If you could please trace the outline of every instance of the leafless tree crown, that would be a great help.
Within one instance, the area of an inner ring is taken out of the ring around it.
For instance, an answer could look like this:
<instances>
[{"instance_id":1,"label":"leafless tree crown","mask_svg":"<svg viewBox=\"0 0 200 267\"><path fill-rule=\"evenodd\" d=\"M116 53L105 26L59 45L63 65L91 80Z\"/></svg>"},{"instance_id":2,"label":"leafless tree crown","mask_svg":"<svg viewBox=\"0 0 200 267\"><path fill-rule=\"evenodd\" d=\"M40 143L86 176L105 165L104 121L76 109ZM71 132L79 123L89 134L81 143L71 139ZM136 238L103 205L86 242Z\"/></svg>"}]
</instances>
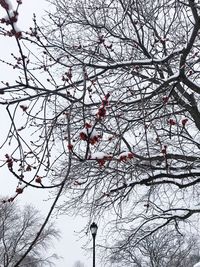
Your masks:
<instances>
[{"instance_id":1,"label":"leafless tree crown","mask_svg":"<svg viewBox=\"0 0 200 267\"><path fill-rule=\"evenodd\" d=\"M178 229L180 222L193 218L199 214L200 148L199 76L200 36L200 6L198 1L164 0L100 0L62 1L51 0L52 8L48 14L43 26L38 25L35 16L33 26L26 31L17 28L18 12L21 1L17 1L17 9L12 8L5 0L0 2L8 16L2 19L1 35L15 39L19 50L7 64L19 73L19 77L12 84L8 81L2 81L0 103L6 110L11 123L7 136L0 148L6 150L2 166L7 168L18 180L16 195L7 200L11 201L29 186L46 189L55 189L56 198L54 206L61 195L63 200L59 207L61 213L79 212L92 218L100 218L108 211L116 217L109 225L113 235L122 229L130 234L130 238L137 244L138 240L144 238L150 234L148 230L150 226L154 227L151 233L168 224L172 224Z\"/></svg>"}]
</instances>

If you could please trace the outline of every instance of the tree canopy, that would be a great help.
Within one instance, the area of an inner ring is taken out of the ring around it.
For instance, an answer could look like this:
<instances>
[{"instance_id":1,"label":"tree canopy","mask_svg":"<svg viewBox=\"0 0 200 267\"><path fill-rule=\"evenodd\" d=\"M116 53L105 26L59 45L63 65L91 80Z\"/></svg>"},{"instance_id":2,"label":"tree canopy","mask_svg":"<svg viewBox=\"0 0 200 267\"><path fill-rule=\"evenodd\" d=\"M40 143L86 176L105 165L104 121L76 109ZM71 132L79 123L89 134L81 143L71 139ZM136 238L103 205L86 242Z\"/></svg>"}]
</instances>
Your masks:
<instances>
[{"instance_id":1,"label":"tree canopy","mask_svg":"<svg viewBox=\"0 0 200 267\"><path fill-rule=\"evenodd\" d=\"M33 267L54 266L53 262L57 258L56 254L49 256L47 252L51 245L53 240L59 237L59 233L57 229L51 223L47 226L33 246L31 251L29 255L23 259L21 265L15 265L21 258L27 250L32 242L34 238L36 233L40 228L43 222L43 220L38 211L31 206L25 206L23 209L19 207L17 203L13 202L14 203L1 203L0 206L0 262L2 267L27 266Z\"/></svg>"},{"instance_id":2,"label":"tree canopy","mask_svg":"<svg viewBox=\"0 0 200 267\"><path fill-rule=\"evenodd\" d=\"M194 267L194 264L198 263L200 259L199 250L198 235L195 236L188 233L181 235L175 230L165 227L164 229L160 229L137 244L132 246L132 240L126 244L119 242L117 246L113 249L110 259L111 264L116 267L118 266L147 267L145 266L154 267L175 267L179 266L184 267ZM124 239L129 238L130 237L125 233Z\"/></svg>"},{"instance_id":3,"label":"tree canopy","mask_svg":"<svg viewBox=\"0 0 200 267\"><path fill-rule=\"evenodd\" d=\"M112 218L105 228L116 241L124 238L119 235L122 228L129 236L128 240L135 244L167 225L171 225L179 231L183 222L197 218L200 211L199 205L200 159L200 123L199 100L200 6L197 1L165 0L83 0L79 1L67 0L51 0L52 8L48 13L43 25L38 25L36 16L33 20L34 24L29 30L18 29L17 22L20 11L21 1L17 1L16 7L12 7L8 1L4 0L0 3L7 16L1 19L1 34L6 38L11 37L18 44L18 52L12 55L12 60L8 62L1 56L2 60L20 75L16 82L2 81L0 103L6 110L10 120L10 127L6 139L2 142L1 149L7 149L3 164L18 181L16 194L7 200L12 200L25 191L26 187L50 189L55 193L55 201L49 215L60 198L59 210L63 213L79 213L88 216L88 226L94 218L103 224L102 218ZM113 240L105 246L113 247Z\"/></svg>"}]
</instances>

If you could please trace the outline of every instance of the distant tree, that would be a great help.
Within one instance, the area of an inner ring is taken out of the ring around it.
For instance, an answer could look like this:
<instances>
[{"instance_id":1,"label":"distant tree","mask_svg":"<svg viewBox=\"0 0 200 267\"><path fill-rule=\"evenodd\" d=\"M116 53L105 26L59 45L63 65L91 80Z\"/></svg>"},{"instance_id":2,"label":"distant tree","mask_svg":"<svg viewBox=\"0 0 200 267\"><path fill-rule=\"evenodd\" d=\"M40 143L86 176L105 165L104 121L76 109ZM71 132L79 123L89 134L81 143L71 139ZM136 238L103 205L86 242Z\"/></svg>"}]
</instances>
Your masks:
<instances>
[{"instance_id":1,"label":"distant tree","mask_svg":"<svg viewBox=\"0 0 200 267\"><path fill-rule=\"evenodd\" d=\"M12 203L1 203L0 206L0 266L5 267L13 267L16 263L21 257L30 245L34 238L41 225L42 219L38 211L30 206L25 206L22 210L16 203L10 202ZM54 265L53 263L56 258L56 255L48 255L48 251L54 239L59 237L59 233L52 224L48 224L46 228L42 233L33 247L28 256L27 255L19 266L41 267Z\"/></svg>"},{"instance_id":2,"label":"distant tree","mask_svg":"<svg viewBox=\"0 0 200 267\"><path fill-rule=\"evenodd\" d=\"M74 267L84 267L84 263L83 263L80 261L76 261L74 265Z\"/></svg>"},{"instance_id":3,"label":"distant tree","mask_svg":"<svg viewBox=\"0 0 200 267\"><path fill-rule=\"evenodd\" d=\"M114 266L147 267L179 267L177 266L186 267L193 267L193 265L200 261L200 253L199 240L197 236L192 236L188 237L185 235L181 235L177 231L164 228L145 238L136 245L132 245L131 239L128 243L123 242L115 244L115 248L112 252L110 257L110 261Z\"/></svg>"}]
</instances>

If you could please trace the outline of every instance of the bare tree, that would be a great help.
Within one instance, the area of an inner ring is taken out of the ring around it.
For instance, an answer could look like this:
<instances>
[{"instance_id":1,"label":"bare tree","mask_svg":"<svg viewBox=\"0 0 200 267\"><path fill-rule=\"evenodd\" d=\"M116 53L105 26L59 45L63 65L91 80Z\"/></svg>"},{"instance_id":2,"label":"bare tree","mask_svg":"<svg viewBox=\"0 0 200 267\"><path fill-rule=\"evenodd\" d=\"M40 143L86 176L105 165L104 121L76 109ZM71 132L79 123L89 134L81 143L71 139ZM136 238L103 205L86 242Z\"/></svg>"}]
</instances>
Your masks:
<instances>
[{"instance_id":1,"label":"bare tree","mask_svg":"<svg viewBox=\"0 0 200 267\"><path fill-rule=\"evenodd\" d=\"M136 246L132 246L132 240L129 240L126 246L124 242L116 244L112 252L110 259L111 263L115 266L121 266L144 267L148 266L151 267L174 267L178 266L187 267L191 267L200 260L199 247L198 237L194 236L180 235L177 231L171 230L167 227L156 232L150 236L144 239ZM127 238L131 238L128 235Z\"/></svg>"},{"instance_id":2,"label":"bare tree","mask_svg":"<svg viewBox=\"0 0 200 267\"><path fill-rule=\"evenodd\" d=\"M0 258L1 266L6 267L11 267L15 266L15 264L21 257L30 245L34 237L36 232L40 229L40 226L43 221L37 210L30 206L26 206L24 209L20 209L16 203L1 203L0 206ZM40 236L40 237L34 245L30 253L30 255L25 258L19 266L30 266L34 267L45 266L53 266L53 263L56 258L56 254L54 255L48 255L48 250L52 244L52 242L54 239L59 237L59 233L54 226L49 224L46 229Z\"/></svg>"},{"instance_id":3,"label":"bare tree","mask_svg":"<svg viewBox=\"0 0 200 267\"><path fill-rule=\"evenodd\" d=\"M200 128L199 99L200 90L199 81L200 7L198 1L164 0L84 0L78 1L70 0L50 1L54 7L47 17L43 27L39 26L35 17L34 26L27 30L18 30L17 23L21 1L17 1L16 9L5 0L0 3L7 15L2 21L1 35L14 38L19 49L7 64L16 70L19 75L15 82L3 81L0 104L5 107L11 123L7 138L2 144L1 148L8 149L2 166L6 166L10 173L18 179L16 193L12 198L18 197L27 187L55 189L55 201L45 221L44 227L62 193L64 202L59 207L60 211L65 213L76 212L89 216L88 225L94 216L100 220L107 211L111 212L113 220L104 228L109 230L110 237L118 238L122 229L134 237L135 243L169 224L177 228L182 222L194 219L199 213L200 152L199 133ZM105 245L112 246L112 242ZM40 231L35 240L39 237Z\"/></svg>"}]
</instances>

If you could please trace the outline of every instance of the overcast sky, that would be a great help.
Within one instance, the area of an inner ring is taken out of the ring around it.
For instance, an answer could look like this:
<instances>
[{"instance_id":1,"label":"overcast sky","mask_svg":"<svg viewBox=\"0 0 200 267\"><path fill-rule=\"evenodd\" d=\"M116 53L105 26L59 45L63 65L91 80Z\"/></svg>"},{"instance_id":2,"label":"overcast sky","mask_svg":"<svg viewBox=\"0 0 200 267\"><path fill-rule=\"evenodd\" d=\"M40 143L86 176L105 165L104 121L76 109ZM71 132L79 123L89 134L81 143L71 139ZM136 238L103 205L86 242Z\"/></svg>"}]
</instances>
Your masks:
<instances>
[{"instance_id":1,"label":"overcast sky","mask_svg":"<svg viewBox=\"0 0 200 267\"><path fill-rule=\"evenodd\" d=\"M79 260L85 264L85 267L92 266L92 252L86 255L84 251L81 247L84 243L84 238L80 240L79 236L74 232L79 232L81 228L85 223L82 218L70 218L66 216L62 216L57 219L57 225L61 230L61 238L59 242L55 242L55 248L52 249L52 252L57 254L63 258L56 266L59 267L73 267L74 263ZM19 11L20 15L19 18L18 27L23 30L27 30L32 22L32 14L35 12L39 19L44 13L44 10L48 10L48 5L45 0L24 0ZM46 201L49 196L47 190L45 197L43 189L41 192L29 189L24 192L24 193L21 197L20 204L25 204L32 203L36 208L41 210L44 215L47 210L47 206L50 206L51 201ZM5 173L4 170L0 169L1 185L1 195L12 195L16 187L17 182L9 173ZM15 43L14 38L8 38L1 37L0 46L0 59L4 58L9 59L11 53L15 51L16 47ZM2 126L0 132L0 139L2 140L4 136L6 136L9 124L8 118L0 106L0 118ZM1 72L0 73L0 81L5 80L10 81L11 77L14 79L13 70L0 63ZM0 154L0 158L4 157L6 151L1 149ZM0 17L4 16L4 12L0 6ZM15 4L17 2L14 0L10 1ZM92 241L91 244L92 247Z\"/></svg>"}]
</instances>

